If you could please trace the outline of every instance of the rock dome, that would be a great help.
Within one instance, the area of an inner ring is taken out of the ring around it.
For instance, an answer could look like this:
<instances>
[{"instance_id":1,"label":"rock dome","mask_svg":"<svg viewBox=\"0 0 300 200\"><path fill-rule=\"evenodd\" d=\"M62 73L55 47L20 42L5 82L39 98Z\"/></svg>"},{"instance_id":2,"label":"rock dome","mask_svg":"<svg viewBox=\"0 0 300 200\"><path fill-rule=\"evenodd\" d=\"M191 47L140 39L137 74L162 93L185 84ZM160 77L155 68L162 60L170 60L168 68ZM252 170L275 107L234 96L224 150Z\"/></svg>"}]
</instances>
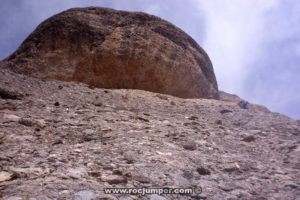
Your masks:
<instances>
[{"instance_id":1,"label":"rock dome","mask_svg":"<svg viewBox=\"0 0 300 200\"><path fill-rule=\"evenodd\" d=\"M0 63L5 68L9 68L16 72L39 78L79 82L85 83L93 87L115 89L138 89L171 95L184 98L218 98L218 88L211 61L203 49L188 35L172 24L155 16L138 12L117 11L112 9L93 7L87 8L73 8L58 14L41 23L36 29L21 45L16 52Z\"/></svg>"}]
</instances>

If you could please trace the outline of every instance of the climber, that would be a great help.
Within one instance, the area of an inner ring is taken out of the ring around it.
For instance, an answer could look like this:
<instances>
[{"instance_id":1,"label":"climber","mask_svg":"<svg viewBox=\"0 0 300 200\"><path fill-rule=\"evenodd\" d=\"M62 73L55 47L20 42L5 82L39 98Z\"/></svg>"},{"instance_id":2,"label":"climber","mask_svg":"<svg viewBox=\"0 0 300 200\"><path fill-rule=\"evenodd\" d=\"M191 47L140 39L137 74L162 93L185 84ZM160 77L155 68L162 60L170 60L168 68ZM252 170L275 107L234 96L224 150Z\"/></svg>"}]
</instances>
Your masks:
<instances>
[{"instance_id":1,"label":"climber","mask_svg":"<svg viewBox=\"0 0 300 200\"><path fill-rule=\"evenodd\" d=\"M249 107L249 102L245 101L246 100L242 100L237 104L243 109L248 109Z\"/></svg>"}]
</instances>

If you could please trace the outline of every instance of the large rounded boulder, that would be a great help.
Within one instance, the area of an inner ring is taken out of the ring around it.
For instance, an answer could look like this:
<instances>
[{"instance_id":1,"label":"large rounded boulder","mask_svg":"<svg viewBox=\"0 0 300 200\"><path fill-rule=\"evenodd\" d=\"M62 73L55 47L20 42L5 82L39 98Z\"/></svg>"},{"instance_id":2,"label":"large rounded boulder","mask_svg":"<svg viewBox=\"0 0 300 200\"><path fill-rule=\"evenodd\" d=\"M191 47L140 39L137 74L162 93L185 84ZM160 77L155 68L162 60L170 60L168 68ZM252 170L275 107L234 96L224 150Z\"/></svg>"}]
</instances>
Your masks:
<instances>
[{"instance_id":1,"label":"large rounded boulder","mask_svg":"<svg viewBox=\"0 0 300 200\"><path fill-rule=\"evenodd\" d=\"M218 88L211 61L203 49L188 35L172 24L158 17L138 12L117 11L112 9L91 7L89 8L74 8L58 14L48 19L38 26L34 32L23 42L16 52L3 61L0 65L16 72L39 78L69 81L82 82L94 87L114 89L138 89L167 94L185 98L218 98Z\"/></svg>"}]
</instances>

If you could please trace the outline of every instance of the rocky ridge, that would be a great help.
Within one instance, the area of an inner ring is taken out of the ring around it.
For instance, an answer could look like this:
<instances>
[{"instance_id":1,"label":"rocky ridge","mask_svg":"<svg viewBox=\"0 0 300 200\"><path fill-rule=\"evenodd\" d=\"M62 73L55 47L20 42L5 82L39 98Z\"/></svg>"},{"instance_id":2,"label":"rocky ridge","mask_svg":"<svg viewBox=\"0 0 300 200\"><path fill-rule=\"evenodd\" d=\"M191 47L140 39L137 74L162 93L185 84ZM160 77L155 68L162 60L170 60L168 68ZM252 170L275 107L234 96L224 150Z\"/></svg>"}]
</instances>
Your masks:
<instances>
[{"instance_id":1,"label":"rocky ridge","mask_svg":"<svg viewBox=\"0 0 300 200\"><path fill-rule=\"evenodd\" d=\"M6 200L47 200L70 199L82 200L101 199L120 199L124 200L141 199L161 200L182 199L261 199L282 199L289 200L300 199L300 162L300 127L299 122L277 113L273 113L260 106L251 104L249 109L241 109L235 101L237 97L224 93L219 96L225 100L199 99L186 99L138 90L116 90L92 88L82 83L42 80L14 73L0 68L0 198ZM103 188L118 188L191 187L202 188L202 193L186 195L162 194L135 195L131 194L104 194Z\"/></svg>"}]
</instances>

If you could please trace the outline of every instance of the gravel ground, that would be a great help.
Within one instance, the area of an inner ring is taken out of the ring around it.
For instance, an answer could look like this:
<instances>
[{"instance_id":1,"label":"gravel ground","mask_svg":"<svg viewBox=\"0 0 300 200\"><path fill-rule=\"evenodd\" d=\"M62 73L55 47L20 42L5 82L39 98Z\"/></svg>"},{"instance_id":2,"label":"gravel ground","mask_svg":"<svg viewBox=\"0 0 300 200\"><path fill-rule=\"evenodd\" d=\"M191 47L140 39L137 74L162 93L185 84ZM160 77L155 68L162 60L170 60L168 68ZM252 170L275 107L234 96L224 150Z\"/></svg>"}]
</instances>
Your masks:
<instances>
[{"instance_id":1,"label":"gravel ground","mask_svg":"<svg viewBox=\"0 0 300 200\"><path fill-rule=\"evenodd\" d=\"M261 106L251 104L249 109L241 109L237 104L238 98L222 92L222 100L194 99L183 99L165 95L137 90L115 90L90 88L83 84L67 82L39 80L0 69L0 198L6 200L52 200L73 199L77 200L108 199L132 200L137 199L165 200L182 199L250 199L257 200L270 199L287 200L300 198L300 142L300 123L283 115L271 112ZM193 188L202 189L202 193L180 194L105 194L104 188Z\"/></svg>"}]
</instances>

